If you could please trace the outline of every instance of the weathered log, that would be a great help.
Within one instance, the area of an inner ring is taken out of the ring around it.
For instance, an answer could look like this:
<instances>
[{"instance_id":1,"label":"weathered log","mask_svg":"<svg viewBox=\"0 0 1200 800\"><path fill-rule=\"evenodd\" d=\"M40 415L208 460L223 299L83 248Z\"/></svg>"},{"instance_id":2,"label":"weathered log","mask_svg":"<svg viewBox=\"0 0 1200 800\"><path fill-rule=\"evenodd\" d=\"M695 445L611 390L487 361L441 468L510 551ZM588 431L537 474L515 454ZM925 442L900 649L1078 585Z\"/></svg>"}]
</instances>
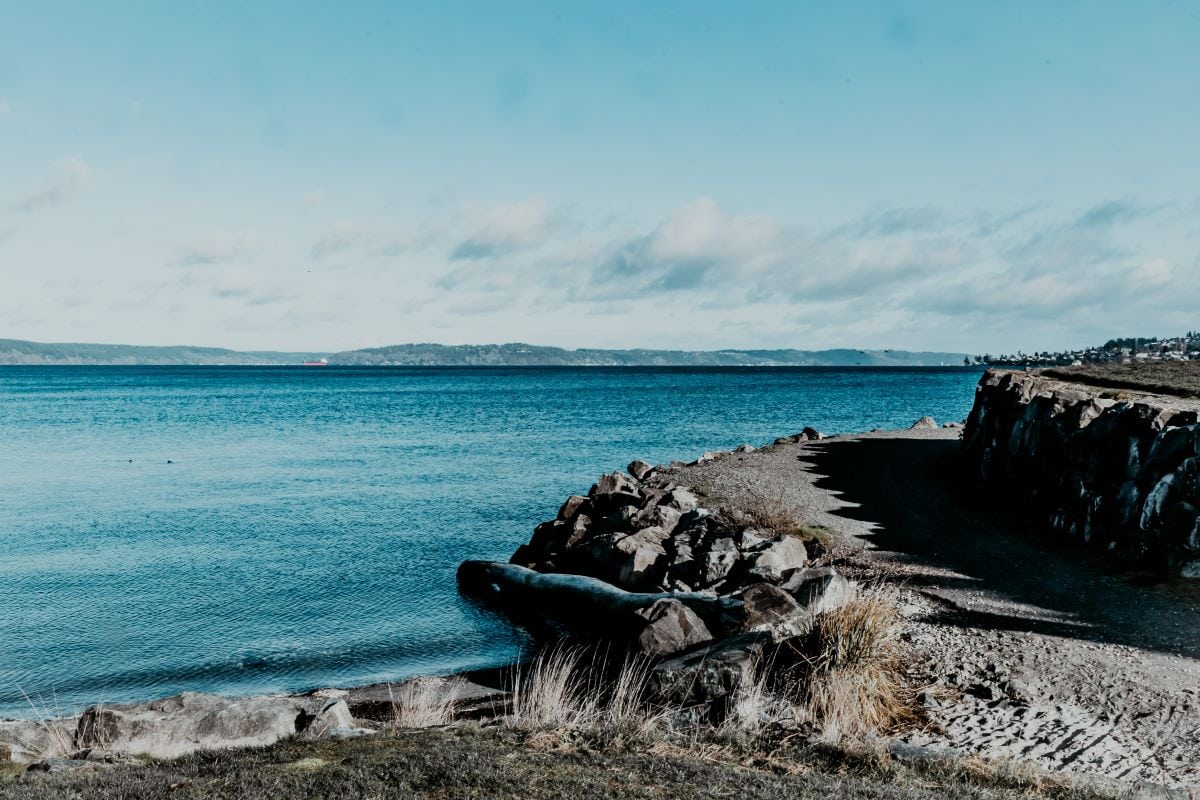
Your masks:
<instances>
[{"instance_id":1,"label":"weathered log","mask_svg":"<svg viewBox=\"0 0 1200 800\"><path fill-rule=\"evenodd\" d=\"M737 599L693 592L628 592L596 578L570 574L542 573L517 565L485 561L466 561L458 569L459 590L489 607L501 612L535 633L542 628L577 636L629 641L637 637L646 624L646 617L638 615L659 600L672 599L681 602L697 615L716 636L732 635L740 630L743 622L743 603Z\"/></svg>"}]
</instances>

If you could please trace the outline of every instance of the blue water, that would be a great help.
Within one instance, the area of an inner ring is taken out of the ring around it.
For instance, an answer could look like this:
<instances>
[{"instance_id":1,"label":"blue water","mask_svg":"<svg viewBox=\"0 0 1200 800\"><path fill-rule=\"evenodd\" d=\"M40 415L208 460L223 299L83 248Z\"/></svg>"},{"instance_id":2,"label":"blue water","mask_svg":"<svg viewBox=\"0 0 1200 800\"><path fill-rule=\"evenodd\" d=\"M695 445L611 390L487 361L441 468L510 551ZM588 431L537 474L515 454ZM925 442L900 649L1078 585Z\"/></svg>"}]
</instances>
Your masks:
<instances>
[{"instance_id":1,"label":"blue water","mask_svg":"<svg viewBox=\"0 0 1200 800\"><path fill-rule=\"evenodd\" d=\"M906 426L922 414L958 421L969 411L978 371L953 369L512 369L367 368L5 367L0 369L0 717L30 714L23 692L67 710L97 701L116 702L191 690L245 693L360 684L502 663L517 651L514 634L459 600L454 571L463 558L504 559L570 493L585 490L602 471L620 467L635 457L661 463L747 442L758 445L811 424L827 433Z\"/></svg>"}]
</instances>

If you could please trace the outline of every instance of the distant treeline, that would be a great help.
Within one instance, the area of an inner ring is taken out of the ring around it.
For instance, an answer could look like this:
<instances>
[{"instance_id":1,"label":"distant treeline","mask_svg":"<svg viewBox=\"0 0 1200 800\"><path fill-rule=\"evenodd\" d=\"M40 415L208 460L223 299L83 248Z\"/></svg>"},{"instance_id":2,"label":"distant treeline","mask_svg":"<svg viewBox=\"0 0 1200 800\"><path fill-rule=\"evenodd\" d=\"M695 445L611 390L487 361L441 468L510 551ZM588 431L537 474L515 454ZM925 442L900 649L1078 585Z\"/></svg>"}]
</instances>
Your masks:
<instances>
[{"instance_id":1,"label":"distant treeline","mask_svg":"<svg viewBox=\"0 0 1200 800\"><path fill-rule=\"evenodd\" d=\"M699 366L870 366L874 367L955 366L972 361L963 353L892 350L832 349L820 350L769 349L697 351L634 349L625 350L571 349L517 343L474 345L406 344L333 353L305 352L246 351L188 346L143 346L100 344L54 344L0 339L0 364L123 365L288 365L327 358L330 366Z\"/></svg>"}]
</instances>

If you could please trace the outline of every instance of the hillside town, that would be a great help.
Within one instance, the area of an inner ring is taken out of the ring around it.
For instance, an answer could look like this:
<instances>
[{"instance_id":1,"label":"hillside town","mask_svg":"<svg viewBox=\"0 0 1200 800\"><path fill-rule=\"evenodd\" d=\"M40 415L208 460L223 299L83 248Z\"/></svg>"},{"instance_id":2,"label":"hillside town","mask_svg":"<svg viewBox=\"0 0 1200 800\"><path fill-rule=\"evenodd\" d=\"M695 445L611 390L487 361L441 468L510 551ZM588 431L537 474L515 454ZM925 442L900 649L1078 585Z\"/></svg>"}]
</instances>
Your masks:
<instances>
[{"instance_id":1,"label":"hillside town","mask_svg":"<svg viewBox=\"0 0 1200 800\"><path fill-rule=\"evenodd\" d=\"M1110 339L1100 346L1068 351L1024 353L997 355L985 354L975 356L964 363L997 366L1017 366L1030 367L1136 363L1144 361L1177 361L1200 360L1200 331L1190 331L1180 337L1131 337Z\"/></svg>"}]
</instances>

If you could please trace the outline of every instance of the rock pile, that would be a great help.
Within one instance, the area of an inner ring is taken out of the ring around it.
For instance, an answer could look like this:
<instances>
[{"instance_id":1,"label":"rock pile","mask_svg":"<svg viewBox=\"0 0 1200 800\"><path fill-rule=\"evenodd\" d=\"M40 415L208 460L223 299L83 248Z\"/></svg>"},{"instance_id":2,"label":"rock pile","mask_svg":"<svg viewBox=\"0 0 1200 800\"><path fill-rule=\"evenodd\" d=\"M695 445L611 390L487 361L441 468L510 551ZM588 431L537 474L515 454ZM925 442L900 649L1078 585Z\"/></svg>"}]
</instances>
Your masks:
<instances>
[{"instance_id":1,"label":"rock pile","mask_svg":"<svg viewBox=\"0 0 1200 800\"><path fill-rule=\"evenodd\" d=\"M814 616L839 606L852 596L853 586L831 568L812 568L807 547L800 538L757 527L742 514L704 508L692 492L658 477L645 462L632 462L627 471L603 475L587 494L569 497L555 519L538 525L528 543L519 547L508 564L465 562L459 570L460 586L470 595L503 610L532 631L550 631L579 639L615 641L658 661L653 682L661 694L682 701L709 701L732 691L751 671L765 648L809 632Z\"/></svg>"},{"instance_id":2,"label":"rock pile","mask_svg":"<svg viewBox=\"0 0 1200 800\"><path fill-rule=\"evenodd\" d=\"M809 564L807 548L800 539L738 523L725 516L701 507L693 492L670 483L646 484L623 472L603 475L586 496L571 496L562 506L556 519L538 525L529 543L519 547L509 562L544 572L577 574L598 578L633 593L655 591L733 593L759 583L780 583ZM635 473L636 461L629 470Z\"/></svg>"}]
</instances>

